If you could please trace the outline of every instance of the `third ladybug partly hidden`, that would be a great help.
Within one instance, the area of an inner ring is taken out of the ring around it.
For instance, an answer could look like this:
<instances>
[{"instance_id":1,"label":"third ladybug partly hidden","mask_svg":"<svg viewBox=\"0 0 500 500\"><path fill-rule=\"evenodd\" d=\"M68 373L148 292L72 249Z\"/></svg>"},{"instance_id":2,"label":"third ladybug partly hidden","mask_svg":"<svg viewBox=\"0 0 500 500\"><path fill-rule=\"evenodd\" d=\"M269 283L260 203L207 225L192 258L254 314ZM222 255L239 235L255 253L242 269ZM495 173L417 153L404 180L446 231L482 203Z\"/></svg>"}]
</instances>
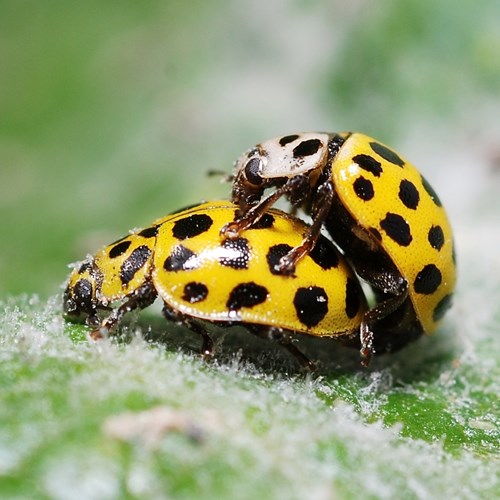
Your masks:
<instances>
[{"instance_id":1,"label":"third ladybug partly hidden","mask_svg":"<svg viewBox=\"0 0 500 500\"><path fill-rule=\"evenodd\" d=\"M313 249L323 226L351 263L359 276L372 286L377 304L365 313L360 330L361 351L364 364L368 364L373 353L395 351L421 335L435 330L451 302L456 279L455 254L451 227L445 210L437 194L416 167L392 149L376 140L360 133L341 132L337 133L299 133L275 138L258 144L240 157L235 166L232 200L240 207L238 217L220 231L225 237L236 238L241 232L255 224L280 197L285 196L295 209L300 208L312 217L312 224L300 243L281 258L279 265L281 271L292 275L299 261ZM262 196L267 188L276 188L266 197Z\"/></svg>"}]
</instances>

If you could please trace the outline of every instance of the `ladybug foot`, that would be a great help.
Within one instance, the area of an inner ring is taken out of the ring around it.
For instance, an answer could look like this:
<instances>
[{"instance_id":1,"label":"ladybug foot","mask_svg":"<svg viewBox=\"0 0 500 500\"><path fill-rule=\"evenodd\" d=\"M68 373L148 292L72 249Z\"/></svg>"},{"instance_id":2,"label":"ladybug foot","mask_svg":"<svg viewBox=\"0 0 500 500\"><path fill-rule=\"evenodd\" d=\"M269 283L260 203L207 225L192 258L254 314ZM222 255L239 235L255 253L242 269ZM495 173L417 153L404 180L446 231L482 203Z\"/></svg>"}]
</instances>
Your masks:
<instances>
[{"instance_id":1,"label":"ladybug foot","mask_svg":"<svg viewBox=\"0 0 500 500\"><path fill-rule=\"evenodd\" d=\"M278 272L283 275L290 276L294 275L297 259L293 255L287 254L281 258L277 267Z\"/></svg>"},{"instance_id":2,"label":"ladybug foot","mask_svg":"<svg viewBox=\"0 0 500 500\"><path fill-rule=\"evenodd\" d=\"M224 225L220 231L220 236L226 238L233 240L236 239L244 228L241 223L234 221L228 223Z\"/></svg>"},{"instance_id":3,"label":"ladybug foot","mask_svg":"<svg viewBox=\"0 0 500 500\"><path fill-rule=\"evenodd\" d=\"M361 360L360 362L363 367L368 367L371 362L372 357L374 352L371 348L362 348L360 351L361 356Z\"/></svg>"},{"instance_id":4,"label":"ladybug foot","mask_svg":"<svg viewBox=\"0 0 500 500\"><path fill-rule=\"evenodd\" d=\"M296 247L291 250L279 260L278 270L280 274L287 275L293 275L295 271L296 266L300 259L306 255L310 251L309 245L301 245Z\"/></svg>"},{"instance_id":5,"label":"ladybug foot","mask_svg":"<svg viewBox=\"0 0 500 500\"><path fill-rule=\"evenodd\" d=\"M104 339L108 337L109 333L109 329L107 327L103 326L102 327L94 329L89 333L89 337L96 342Z\"/></svg>"},{"instance_id":6,"label":"ladybug foot","mask_svg":"<svg viewBox=\"0 0 500 500\"><path fill-rule=\"evenodd\" d=\"M361 365L364 367L368 367L375 352L373 345L373 333L368 327L367 323L362 323L361 328L360 335L361 347L360 351L361 359Z\"/></svg>"}]
</instances>

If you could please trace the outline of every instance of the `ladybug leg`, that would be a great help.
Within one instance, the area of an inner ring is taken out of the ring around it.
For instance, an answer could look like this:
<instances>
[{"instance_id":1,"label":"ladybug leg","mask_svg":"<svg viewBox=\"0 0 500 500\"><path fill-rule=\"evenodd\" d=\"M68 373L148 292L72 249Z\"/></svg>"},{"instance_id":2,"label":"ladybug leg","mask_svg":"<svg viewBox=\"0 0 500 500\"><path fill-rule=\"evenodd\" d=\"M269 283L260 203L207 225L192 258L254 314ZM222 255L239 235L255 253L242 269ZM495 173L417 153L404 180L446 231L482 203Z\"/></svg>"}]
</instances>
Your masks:
<instances>
[{"instance_id":1,"label":"ladybug leg","mask_svg":"<svg viewBox=\"0 0 500 500\"><path fill-rule=\"evenodd\" d=\"M381 288L378 282L370 282L373 286L393 295L381 302L369 310L364 316L360 329L360 337L361 347L360 351L361 357L361 364L367 368L375 351L373 325L395 311L402 306L408 296L408 284L407 280L401 277L395 277L390 273L383 281L387 285Z\"/></svg>"},{"instance_id":2,"label":"ladybug leg","mask_svg":"<svg viewBox=\"0 0 500 500\"><path fill-rule=\"evenodd\" d=\"M86 322L87 326L91 327L95 329L96 328L100 325L100 322L99 317L97 313L97 308L93 308L89 313L87 318L85 322Z\"/></svg>"},{"instance_id":3,"label":"ladybug leg","mask_svg":"<svg viewBox=\"0 0 500 500\"><path fill-rule=\"evenodd\" d=\"M165 302L163 308L163 313L166 319L175 323L186 326L189 330L199 335L202 339L201 355L203 359L208 360L213 358L214 344L212 339L201 325L187 316L173 309Z\"/></svg>"},{"instance_id":4,"label":"ladybug leg","mask_svg":"<svg viewBox=\"0 0 500 500\"><path fill-rule=\"evenodd\" d=\"M214 343L212 339L201 325L189 319L185 319L184 322L189 329L194 332L201 336L202 340L202 344L201 353L202 357L205 361L209 360L213 358L214 348Z\"/></svg>"},{"instance_id":5,"label":"ladybug leg","mask_svg":"<svg viewBox=\"0 0 500 500\"><path fill-rule=\"evenodd\" d=\"M282 274L289 275L293 275L297 263L301 258L309 253L314 247L321 233L321 229L325 220L329 213L333 202L334 193L332 184L329 182L324 182L319 188L317 192L318 199L317 206L313 212L313 222L300 245L295 247L280 259L278 269Z\"/></svg>"},{"instance_id":6,"label":"ladybug leg","mask_svg":"<svg viewBox=\"0 0 500 500\"><path fill-rule=\"evenodd\" d=\"M380 349L379 337L385 335L381 329L377 335L378 322L402 307L408 297L409 289L408 281L403 278L392 262L379 251L379 242L375 236L361 227L355 225L346 230L341 226L333 226L330 218L328 230L343 249L349 249L349 254L356 256L356 260L353 264L355 270L359 277L373 287L374 291L379 292L377 299L378 303L365 314L360 327L361 357L361 365L368 366L375 351L375 345ZM382 341L382 350L386 349ZM383 268L387 271L379 271Z\"/></svg>"},{"instance_id":7,"label":"ladybug leg","mask_svg":"<svg viewBox=\"0 0 500 500\"><path fill-rule=\"evenodd\" d=\"M99 324L94 315L88 319L94 323L90 326L95 326L94 330L90 332L90 337L94 340L99 340L108 336L109 332L121 321L124 315L136 309L144 309L153 303L157 296L156 292L150 283L146 283L132 294L126 302L119 307L113 310L112 313Z\"/></svg>"},{"instance_id":8,"label":"ladybug leg","mask_svg":"<svg viewBox=\"0 0 500 500\"><path fill-rule=\"evenodd\" d=\"M367 322L363 321L360 328L360 338L361 346L360 350L361 362L361 366L368 367L375 352L373 345L373 333L370 329Z\"/></svg>"},{"instance_id":9,"label":"ladybug leg","mask_svg":"<svg viewBox=\"0 0 500 500\"><path fill-rule=\"evenodd\" d=\"M288 195L308 189L309 185L309 181L306 176L299 175L289 178L286 183L279 187L272 193L255 205L254 205L241 217L236 220L225 225L220 232L221 236L231 239L237 238L241 232L249 228L257 222L266 212L270 208L282 197Z\"/></svg>"},{"instance_id":10,"label":"ladybug leg","mask_svg":"<svg viewBox=\"0 0 500 500\"><path fill-rule=\"evenodd\" d=\"M300 366L308 371L313 372L316 370L316 364L312 361L301 351L294 344L290 342L286 342L280 341L280 344L296 359Z\"/></svg>"},{"instance_id":11,"label":"ladybug leg","mask_svg":"<svg viewBox=\"0 0 500 500\"><path fill-rule=\"evenodd\" d=\"M300 366L308 371L312 372L316 370L316 366L293 342L289 334L277 327L270 327L254 326L248 328L252 333L260 338L267 340L275 341L287 350L296 360Z\"/></svg>"}]
</instances>

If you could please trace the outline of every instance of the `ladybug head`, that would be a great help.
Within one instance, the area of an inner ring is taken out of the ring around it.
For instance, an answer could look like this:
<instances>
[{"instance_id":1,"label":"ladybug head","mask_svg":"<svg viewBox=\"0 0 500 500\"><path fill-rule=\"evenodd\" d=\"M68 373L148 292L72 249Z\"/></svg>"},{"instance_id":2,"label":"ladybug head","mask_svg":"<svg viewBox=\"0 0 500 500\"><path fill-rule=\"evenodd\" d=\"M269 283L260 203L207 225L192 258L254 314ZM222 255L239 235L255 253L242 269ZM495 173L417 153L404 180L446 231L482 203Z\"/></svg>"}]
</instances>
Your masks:
<instances>
[{"instance_id":1,"label":"ladybug head","mask_svg":"<svg viewBox=\"0 0 500 500\"><path fill-rule=\"evenodd\" d=\"M264 190L269 187L282 185L289 179L298 175L304 175L308 176L323 169L326 164L328 156L328 134L322 133L300 133L274 138L259 144L242 155L235 163L233 191L233 200L242 207L254 204L260 199Z\"/></svg>"}]
</instances>

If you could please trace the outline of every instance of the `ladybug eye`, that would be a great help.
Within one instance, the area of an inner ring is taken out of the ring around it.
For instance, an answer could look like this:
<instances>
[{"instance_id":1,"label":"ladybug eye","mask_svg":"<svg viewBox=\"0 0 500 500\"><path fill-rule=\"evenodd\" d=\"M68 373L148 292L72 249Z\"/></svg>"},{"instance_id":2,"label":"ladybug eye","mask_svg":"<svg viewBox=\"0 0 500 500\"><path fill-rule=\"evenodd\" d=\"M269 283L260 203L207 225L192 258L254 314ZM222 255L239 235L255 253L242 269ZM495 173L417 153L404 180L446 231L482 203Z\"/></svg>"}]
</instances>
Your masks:
<instances>
[{"instance_id":1,"label":"ladybug eye","mask_svg":"<svg viewBox=\"0 0 500 500\"><path fill-rule=\"evenodd\" d=\"M246 164L244 170L246 179L252 184L257 186L262 184L263 180L260 174L262 160L258 157L252 157Z\"/></svg>"}]
</instances>

